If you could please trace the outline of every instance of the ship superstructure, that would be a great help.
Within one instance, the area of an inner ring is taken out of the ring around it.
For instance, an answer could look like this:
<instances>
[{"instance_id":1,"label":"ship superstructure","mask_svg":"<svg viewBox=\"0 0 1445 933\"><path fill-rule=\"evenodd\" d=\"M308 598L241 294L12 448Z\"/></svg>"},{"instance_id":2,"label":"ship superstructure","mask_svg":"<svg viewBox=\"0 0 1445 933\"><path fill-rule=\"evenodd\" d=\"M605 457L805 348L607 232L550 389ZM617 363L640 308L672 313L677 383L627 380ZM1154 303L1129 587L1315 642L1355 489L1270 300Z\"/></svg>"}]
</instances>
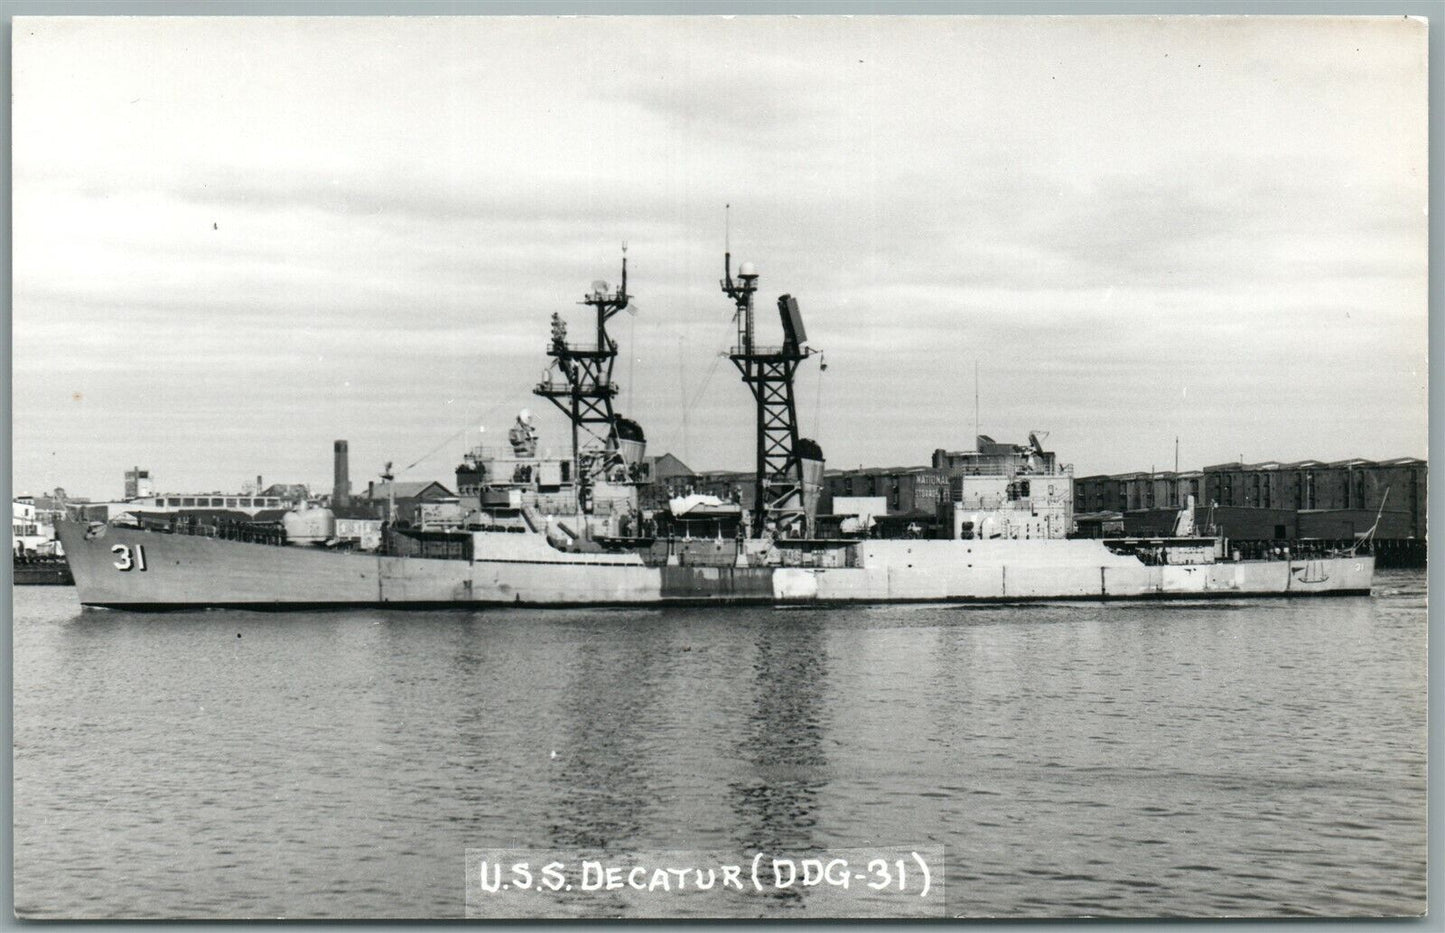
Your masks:
<instances>
[{"instance_id":1,"label":"ship superstructure","mask_svg":"<svg viewBox=\"0 0 1445 933\"><path fill-rule=\"evenodd\" d=\"M1001 445L986 437L978 437L978 451L954 456L950 466L950 488L947 526L951 537L962 540L1031 539L1063 539L1072 527L1072 467L1058 464L1055 454L1044 450L1039 433L1032 432L1027 446Z\"/></svg>"},{"instance_id":2,"label":"ship superstructure","mask_svg":"<svg viewBox=\"0 0 1445 933\"><path fill-rule=\"evenodd\" d=\"M530 410L522 409L508 433L508 449L480 446L468 451L456 471L458 490L477 507L476 523L496 527L545 527L555 538L583 548L596 541L641 537L642 518L637 487L649 482L645 458L646 442L642 426L616 412L614 402L619 390L611 378L619 346L606 327L616 314L629 307L625 253L619 285L613 290L605 280L595 281L581 303L592 311L590 340L569 341L567 321L554 312L546 352L552 361L543 380L534 387L533 393L552 402L568 419L571 428L570 451L566 454L539 453L539 435Z\"/></svg>"},{"instance_id":3,"label":"ship superstructure","mask_svg":"<svg viewBox=\"0 0 1445 933\"><path fill-rule=\"evenodd\" d=\"M305 507L262 529L235 522L59 523L83 604L136 610L195 607L302 608L333 606L633 605L738 603L793 604L907 601L983 602L1056 599L1146 599L1369 593L1374 559L1358 548L1322 555L1241 560L1222 538L1181 521L1168 539L1069 539L1072 473L1031 434L1029 447L981 450L952 462L945 538L878 539L860 522L833 537L818 536L815 515L823 452L800 433L793 384L799 365L811 355L797 300L785 294L777 300L783 338L777 347L759 343L754 305L759 275L745 262L734 279L728 253L722 286L738 314L738 342L730 354L755 402L756 493L750 514L736 502L698 495L676 496L663 510L643 511L639 491L648 484L643 429L616 411L612 369L619 349L606 324L631 303L625 261L619 286L596 282L581 303L592 311L587 339L571 342L561 315L553 316L548 375L533 390L568 415L571 449L555 453L546 447L529 410L519 411L503 446L468 450L456 470L458 498L401 519L393 507L378 534L358 542L341 538L326 508Z\"/></svg>"}]
</instances>

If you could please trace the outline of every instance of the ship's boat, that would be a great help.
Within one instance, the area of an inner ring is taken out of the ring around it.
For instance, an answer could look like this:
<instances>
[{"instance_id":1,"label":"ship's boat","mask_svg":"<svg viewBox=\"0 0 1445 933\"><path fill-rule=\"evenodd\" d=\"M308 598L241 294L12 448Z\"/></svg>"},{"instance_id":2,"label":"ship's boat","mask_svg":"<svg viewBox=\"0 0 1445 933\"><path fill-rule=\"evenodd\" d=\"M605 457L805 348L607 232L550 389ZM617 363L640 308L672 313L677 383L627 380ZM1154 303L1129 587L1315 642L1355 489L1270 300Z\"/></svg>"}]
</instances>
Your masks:
<instances>
[{"instance_id":1,"label":"ship's boat","mask_svg":"<svg viewBox=\"0 0 1445 933\"><path fill-rule=\"evenodd\" d=\"M670 499L668 505L669 511L674 518L682 522L701 522L740 521L743 510L739 503L725 501L719 497L706 494L692 494Z\"/></svg>"},{"instance_id":2,"label":"ship's boat","mask_svg":"<svg viewBox=\"0 0 1445 933\"><path fill-rule=\"evenodd\" d=\"M456 469L458 500L402 516L393 504L353 541L342 541L339 516L328 509L303 507L267 524L192 517L158 521L56 524L83 605L138 610L208 607L250 608L560 606L756 604L795 605L908 601L975 602L1365 595L1371 590L1375 559L1362 549L1294 555L1285 547L1256 560L1237 554L1216 528L1195 528L1192 499L1166 538L1072 539L1072 473L1032 435L1028 446L998 445L980 436L979 450L947 468L948 495L929 538L912 519L897 538L880 537L874 509L836 518L831 536L817 513L824 458L819 444L799 435L792 389L794 371L810 355L797 300L784 294L778 302L783 345L762 347L756 339L753 299L759 277L746 263L735 280L728 257L722 289L737 303L738 343L729 354L757 402L758 460L752 503L699 494L675 496L661 508L641 507L652 484L641 425L615 412L611 373L618 346L605 330L608 319L629 305L625 259L619 287L596 282L582 302L596 313L594 342L570 343L561 317L553 317L549 372L533 391L556 404L572 421L574 444L566 457L541 454L531 412L520 412L504 448L473 447Z\"/></svg>"}]
</instances>

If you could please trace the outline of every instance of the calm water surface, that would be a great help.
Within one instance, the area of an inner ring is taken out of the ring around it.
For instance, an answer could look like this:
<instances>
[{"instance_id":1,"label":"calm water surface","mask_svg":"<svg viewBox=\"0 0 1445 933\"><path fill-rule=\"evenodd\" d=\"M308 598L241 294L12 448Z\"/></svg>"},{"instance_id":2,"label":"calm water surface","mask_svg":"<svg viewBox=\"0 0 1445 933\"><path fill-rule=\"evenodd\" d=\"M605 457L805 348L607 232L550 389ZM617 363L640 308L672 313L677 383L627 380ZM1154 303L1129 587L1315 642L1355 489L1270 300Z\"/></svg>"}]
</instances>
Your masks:
<instances>
[{"instance_id":1,"label":"calm water surface","mask_svg":"<svg viewBox=\"0 0 1445 933\"><path fill-rule=\"evenodd\" d=\"M1424 572L1381 573L1374 598L1147 605L1058 604L1000 608L888 607L829 610L564 611L130 614L79 609L73 588L23 587L14 590L15 899L26 917L460 917L464 909L464 849L777 851L809 855L840 847L946 846L949 913L970 917L1379 915L1420 913L1426 905L1426 621ZM774 916L807 916L809 896L748 902L747 910ZM599 909L557 900L552 911Z\"/></svg>"}]
</instances>

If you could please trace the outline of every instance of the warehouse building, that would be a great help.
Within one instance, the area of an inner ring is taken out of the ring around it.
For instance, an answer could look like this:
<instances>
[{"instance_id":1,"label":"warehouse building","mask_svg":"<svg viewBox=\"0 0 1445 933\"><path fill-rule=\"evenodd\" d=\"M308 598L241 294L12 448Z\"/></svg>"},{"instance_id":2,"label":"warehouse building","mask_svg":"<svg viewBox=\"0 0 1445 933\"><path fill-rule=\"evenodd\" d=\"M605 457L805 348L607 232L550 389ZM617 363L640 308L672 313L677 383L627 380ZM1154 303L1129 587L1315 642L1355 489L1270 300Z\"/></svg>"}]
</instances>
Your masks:
<instances>
[{"instance_id":1,"label":"warehouse building","mask_svg":"<svg viewBox=\"0 0 1445 933\"><path fill-rule=\"evenodd\" d=\"M1363 510L1375 513L1383 505L1390 511L1408 512L1408 537L1425 538L1428 465L1423 459L1406 457L1383 461L1353 459L1329 462L1310 460L1288 463L1268 462L1251 464L1229 463L1204 467L1204 494L1200 501L1245 508L1284 508L1299 511L1330 510Z\"/></svg>"},{"instance_id":2,"label":"warehouse building","mask_svg":"<svg viewBox=\"0 0 1445 933\"><path fill-rule=\"evenodd\" d=\"M878 497L884 500L888 513L922 513L932 517L936 516L940 505L949 502L948 475L942 471L927 467L918 466L827 471L824 477L824 511L831 511L834 498Z\"/></svg>"},{"instance_id":3,"label":"warehouse building","mask_svg":"<svg viewBox=\"0 0 1445 933\"><path fill-rule=\"evenodd\" d=\"M1404 458L1376 461L1355 458L1346 460L1215 464L1194 472L1143 472L1077 477L1074 481L1076 507L1091 515L1121 514L1125 535L1167 534L1179 509L1194 495L1198 525L1217 527L1222 534L1242 544L1281 542L1327 542L1349 545L1375 526L1376 550L1382 565L1423 565L1425 558L1428 463L1420 458ZM1092 525L1081 534L1098 533Z\"/></svg>"}]
</instances>

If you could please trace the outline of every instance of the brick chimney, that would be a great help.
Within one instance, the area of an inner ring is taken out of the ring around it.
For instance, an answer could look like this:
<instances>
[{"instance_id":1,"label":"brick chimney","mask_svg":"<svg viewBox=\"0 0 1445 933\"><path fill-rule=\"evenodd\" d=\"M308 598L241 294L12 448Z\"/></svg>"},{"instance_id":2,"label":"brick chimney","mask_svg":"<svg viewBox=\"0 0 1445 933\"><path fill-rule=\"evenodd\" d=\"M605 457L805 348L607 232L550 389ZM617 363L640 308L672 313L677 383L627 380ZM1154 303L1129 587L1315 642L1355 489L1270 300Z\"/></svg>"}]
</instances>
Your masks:
<instances>
[{"instance_id":1,"label":"brick chimney","mask_svg":"<svg viewBox=\"0 0 1445 933\"><path fill-rule=\"evenodd\" d=\"M334 481L332 497L333 505L346 506L349 502L350 494L348 441L343 439L334 440Z\"/></svg>"}]
</instances>

